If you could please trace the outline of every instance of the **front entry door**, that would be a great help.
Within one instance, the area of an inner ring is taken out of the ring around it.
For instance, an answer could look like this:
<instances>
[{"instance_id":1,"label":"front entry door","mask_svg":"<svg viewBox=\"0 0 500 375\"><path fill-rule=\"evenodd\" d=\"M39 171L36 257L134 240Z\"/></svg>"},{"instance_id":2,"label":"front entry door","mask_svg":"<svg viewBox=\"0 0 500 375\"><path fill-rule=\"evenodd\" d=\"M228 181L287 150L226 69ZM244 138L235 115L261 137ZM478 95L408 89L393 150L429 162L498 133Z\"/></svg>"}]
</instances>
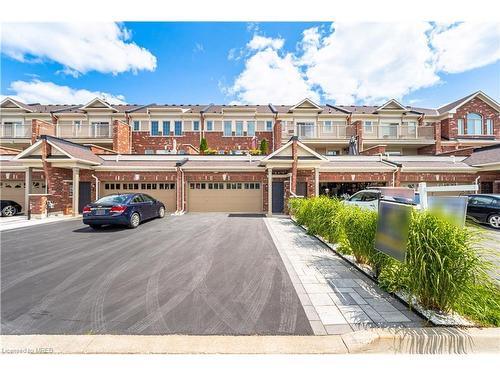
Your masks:
<instances>
[{"instance_id":1,"label":"front entry door","mask_svg":"<svg viewBox=\"0 0 500 375\"><path fill-rule=\"evenodd\" d=\"M90 182L80 182L79 185L79 196L78 209L79 213L82 213L83 209L83 207L90 203L91 203L91 186Z\"/></svg>"},{"instance_id":2,"label":"front entry door","mask_svg":"<svg viewBox=\"0 0 500 375\"><path fill-rule=\"evenodd\" d=\"M273 182L272 185L272 212L275 213L283 213L284 209L284 182Z\"/></svg>"}]
</instances>

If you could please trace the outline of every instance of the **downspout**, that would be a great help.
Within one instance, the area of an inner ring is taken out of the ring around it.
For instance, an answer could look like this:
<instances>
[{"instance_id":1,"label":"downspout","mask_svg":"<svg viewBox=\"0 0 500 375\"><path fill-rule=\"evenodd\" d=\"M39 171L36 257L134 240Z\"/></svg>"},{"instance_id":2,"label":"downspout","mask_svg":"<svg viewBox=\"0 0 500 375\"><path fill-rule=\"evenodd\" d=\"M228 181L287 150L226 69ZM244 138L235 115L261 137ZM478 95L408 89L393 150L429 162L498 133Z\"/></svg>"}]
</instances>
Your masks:
<instances>
[{"instance_id":1,"label":"downspout","mask_svg":"<svg viewBox=\"0 0 500 375\"><path fill-rule=\"evenodd\" d=\"M100 199L99 198L99 182L100 184L98 177L93 174L90 176L95 179L96 187L96 200Z\"/></svg>"}]
</instances>

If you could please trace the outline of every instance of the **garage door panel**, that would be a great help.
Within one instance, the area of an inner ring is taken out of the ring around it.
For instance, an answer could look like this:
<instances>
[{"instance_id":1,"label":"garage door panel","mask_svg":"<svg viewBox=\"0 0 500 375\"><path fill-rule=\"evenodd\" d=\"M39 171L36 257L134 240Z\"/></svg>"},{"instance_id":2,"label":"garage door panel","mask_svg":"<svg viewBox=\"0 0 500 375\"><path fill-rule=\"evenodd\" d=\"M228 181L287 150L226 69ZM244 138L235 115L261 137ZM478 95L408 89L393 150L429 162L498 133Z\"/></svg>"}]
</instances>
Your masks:
<instances>
[{"instance_id":1,"label":"garage door panel","mask_svg":"<svg viewBox=\"0 0 500 375\"><path fill-rule=\"evenodd\" d=\"M172 212L176 211L176 184L169 182L156 182L101 182L101 191L100 196L119 193L142 193L147 194L164 203L166 207L167 212Z\"/></svg>"},{"instance_id":2,"label":"garage door panel","mask_svg":"<svg viewBox=\"0 0 500 375\"><path fill-rule=\"evenodd\" d=\"M0 198L3 200L10 200L14 201L22 206L24 212L25 194L25 181L1 181L0 186ZM42 194L46 192L46 186L44 181L33 181L32 184L31 194Z\"/></svg>"},{"instance_id":3,"label":"garage door panel","mask_svg":"<svg viewBox=\"0 0 500 375\"><path fill-rule=\"evenodd\" d=\"M190 183L188 191L188 212L263 212L262 201L262 185L259 183Z\"/></svg>"}]
</instances>

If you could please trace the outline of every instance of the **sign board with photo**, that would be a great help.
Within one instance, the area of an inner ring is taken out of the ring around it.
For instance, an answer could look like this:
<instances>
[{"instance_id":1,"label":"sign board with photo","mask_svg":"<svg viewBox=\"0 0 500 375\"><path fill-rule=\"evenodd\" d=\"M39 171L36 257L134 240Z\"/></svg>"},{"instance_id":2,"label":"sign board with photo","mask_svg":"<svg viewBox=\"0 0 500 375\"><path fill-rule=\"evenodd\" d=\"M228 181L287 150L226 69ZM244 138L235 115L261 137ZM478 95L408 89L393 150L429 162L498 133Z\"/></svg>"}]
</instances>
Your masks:
<instances>
[{"instance_id":1,"label":"sign board with photo","mask_svg":"<svg viewBox=\"0 0 500 375\"><path fill-rule=\"evenodd\" d=\"M380 200L379 205L377 228L375 243L375 249L399 261L404 262L406 255L409 227L411 216L412 206L395 202Z\"/></svg>"}]
</instances>

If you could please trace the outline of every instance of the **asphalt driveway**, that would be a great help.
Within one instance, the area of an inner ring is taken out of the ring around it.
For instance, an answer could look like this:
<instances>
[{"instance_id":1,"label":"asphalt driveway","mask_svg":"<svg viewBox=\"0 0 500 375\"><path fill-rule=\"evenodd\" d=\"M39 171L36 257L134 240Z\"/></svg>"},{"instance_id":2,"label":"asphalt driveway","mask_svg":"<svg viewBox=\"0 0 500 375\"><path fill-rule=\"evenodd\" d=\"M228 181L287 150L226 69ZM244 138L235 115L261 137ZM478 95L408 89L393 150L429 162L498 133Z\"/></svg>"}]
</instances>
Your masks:
<instances>
[{"instance_id":1,"label":"asphalt driveway","mask_svg":"<svg viewBox=\"0 0 500 375\"><path fill-rule=\"evenodd\" d=\"M150 221L133 230L111 228L95 232L78 221L70 221L1 232L1 322L2 334L265 334L313 334L310 325L290 279L262 218L236 216L224 214L193 214Z\"/></svg>"}]
</instances>

